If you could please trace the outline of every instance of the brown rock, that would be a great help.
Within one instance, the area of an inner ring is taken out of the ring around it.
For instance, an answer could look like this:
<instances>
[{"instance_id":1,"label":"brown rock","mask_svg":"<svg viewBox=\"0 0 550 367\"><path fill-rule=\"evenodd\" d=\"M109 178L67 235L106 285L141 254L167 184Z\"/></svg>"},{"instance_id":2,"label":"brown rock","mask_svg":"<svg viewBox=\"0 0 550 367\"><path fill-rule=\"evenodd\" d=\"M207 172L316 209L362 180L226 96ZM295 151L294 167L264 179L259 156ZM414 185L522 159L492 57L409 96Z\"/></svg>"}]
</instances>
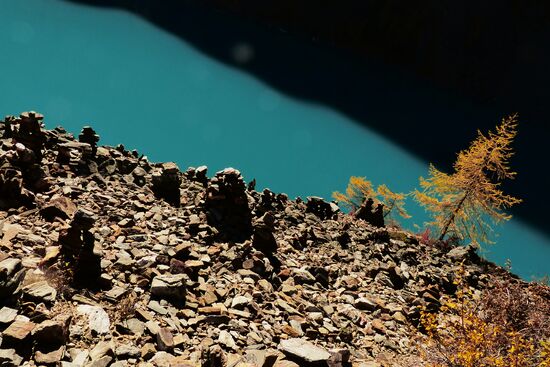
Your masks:
<instances>
[{"instance_id":1,"label":"brown rock","mask_svg":"<svg viewBox=\"0 0 550 367\"><path fill-rule=\"evenodd\" d=\"M152 282L151 289L151 294L158 297L171 299L176 300L181 300L185 299L185 291L186 287L185 282L186 276L183 274L169 274L165 275L160 275L154 278Z\"/></svg>"},{"instance_id":2,"label":"brown rock","mask_svg":"<svg viewBox=\"0 0 550 367\"><path fill-rule=\"evenodd\" d=\"M157 346L159 350L164 351L171 350L174 346L174 340L173 335L169 329L165 328L160 328L160 329L157 334Z\"/></svg>"},{"instance_id":3,"label":"brown rock","mask_svg":"<svg viewBox=\"0 0 550 367\"><path fill-rule=\"evenodd\" d=\"M157 197L165 200L169 203L175 206L180 206L180 193L181 175L178 166L172 162L163 163L160 171L153 173L152 178L152 189Z\"/></svg>"},{"instance_id":4,"label":"brown rock","mask_svg":"<svg viewBox=\"0 0 550 367\"><path fill-rule=\"evenodd\" d=\"M46 320L39 324L33 329L32 334L35 341L39 347L48 346L56 346L61 345L66 343L68 338L68 333L70 320L70 316L57 320Z\"/></svg>"},{"instance_id":5,"label":"brown rock","mask_svg":"<svg viewBox=\"0 0 550 367\"><path fill-rule=\"evenodd\" d=\"M301 332L295 329L291 326L287 324L285 324L281 329L281 331L288 335L292 337L299 337L303 334Z\"/></svg>"},{"instance_id":6,"label":"brown rock","mask_svg":"<svg viewBox=\"0 0 550 367\"><path fill-rule=\"evenodd\" d=\"M64 351L64 346L62 346L57 349L49 352L42 352L38 350L35 353L34 358L35 362L39 364L50 365L56 365L60 362L63 357Z\"/></svg>"},{"instance_id":7,"label":"brown rock","mask_svg":"<svg viewBox=\"0 0 550 367\"><path fill-rule=\"evenodd\" d=\"M328 352L332 355L331 356L327 363L329 367L342 367L348 365L349 360L351 355L349 350L340 348L341 349L333 349Z\"/></svg>"},{"instance_id":8,"label":"brown rock","mask_svg":"<svg viewBox=\"0 0 550 367\"><path fill-rule=\"evenodd\" d=\"M4 340L2 345L4 346L4 343L9 344L16 343L20 343L24 341L29 338L32 332L36 325L35 323L28 321L16 320L3 332L3 336Z\"/></svg>"},{"instance_id":9,"label":"brown rock","mask_svg":"<svg viewBox=\"0 0 550 367\"><path fill-rule=\"evenodd\" d=\"M153 343L145 343L141 348L141 358L146 360L152 358L150 357L154 356L157 351Z\"/></svg>"},{"instance_id":10,"label":"brown rock","mask_svg":"<svg viewBox=\"0 0 550 367\"><path fill-rule=\"evenodd\" d=\"M252 364L256 366L265 367L273 367L279 357L279 353L274 350L246 350L245 361Z\"/></svg>"},{"instance_id":11,"label":"brown rock","mask_svg":"<svg viewBox=\"0 0 550 367\"><path fill-rule=\"evenodd\" d=\"M209 348L208 353L208 357L206 366L211 367L215 367L226 366L227 360L227 356L224 352L219 345L214 345ZM202 365L205 366L205 364Z\"/></svg>"},{"instance_id":12,"label":"brown rock","mask_svg":"<svg viewBox=\"0 0 550 367\"><path fill-rule=\"evenodd\" d=\"M294 362L287 360L277 360L273 366L274 367L300 367L300 365Z\"/></svg>"},{"instance_id":13,"label":"brown rock","mask_svg":"<svg viewBox=\"0 0 550 367\"><path fill-rule=\"evenodd\" d=\"M56 218L65 219L70 219L77 209L76 205L67 197L56 194L49 200L47 204L43 206L40 210L40 214L47 220L51 221Z\"/></svg>"},{"instance_id":14,"label":"brown rock","mask_svg":"<svg viewBox=\"0 0 550 367\"><path fill-rule=\"evenodd\" d=\"M372 322L372 326L374 330L379 331L377 332L385 333L386 329L386 328L383 322L379 319L374 319Z\"/></svg>"}]
</instances>

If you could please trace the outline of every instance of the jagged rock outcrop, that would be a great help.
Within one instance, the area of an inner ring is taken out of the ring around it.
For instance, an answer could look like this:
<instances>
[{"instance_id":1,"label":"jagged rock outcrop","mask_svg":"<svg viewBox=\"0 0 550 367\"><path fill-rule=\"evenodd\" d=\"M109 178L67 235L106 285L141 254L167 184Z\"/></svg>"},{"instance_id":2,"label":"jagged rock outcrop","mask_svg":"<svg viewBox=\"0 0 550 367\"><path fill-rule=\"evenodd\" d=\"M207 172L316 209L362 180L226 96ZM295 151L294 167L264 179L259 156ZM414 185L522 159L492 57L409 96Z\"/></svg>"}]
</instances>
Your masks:
<instances>
[{"instance_id":1,"label":"jagged rock outcrop","mask_svg":"<svg viewBox=\"0 0 550 367\"><path fill-rule=\"evenodd\" d=\"M156 196L165 200L175 206L180 206L180 195L181 173L177 165L172 162L162 164L159 170L155 171L152 175L152 189Z\"/></svg>"},{"instance_id":2,"label":"jagged rock outcrop","mask_svg":"<svg viewBox=\"0 0 550 367\"><path fill-rule=\"evenodd\" d=\"M379 203L374 209L374 202L371 197L363 202L363 203L357 210L354 214L355 218L364 220L368 223L374 226L379 228L384 227L384 221L383 204Z\"/></svg>"},{"instance_id":3,"label":"jagged rock outcrop","mask_svg":"<svg viewBox=\"0 0 550 367\"><path fill-rule=\"evenodd\" d=\"M44 117L43 115L32 111L28 112L23 112L17 119L12 116L8 116L4 121L5 125L8 126L8 131L7 136L22 144L33 152L35 160L40 161L42 157L42 152L46 138L45 134L42 130L43 125L42 121Z\"/></svg>"},{"instance_id":4,"label":"jagged rock outcrop","mask_svg":"<svg viewBox=\"0 0 550 367\"><path fill-rule=\"evenodd\" d=\"M47 167L41 164L46 135L42 130L43 115L32 111L22 113L19 118L12 116L7 116L2 123L4 130L3 137L8 138L4 143L5 148L0 155L0 190L5 196L0 201L0 207L14 207L23 205L29 206L32 200L32 192L40 192L49 189L48 174Z\"/></svg>"},{"instance_id":5,"label":"jagged rock outcrop","mask_svg":"<svg viewBox=\"0 0 550 367\"><path fill-rule=\"evenodd\" d=\"M325 201L319 197L312 196L307 198L306 207L306 212L312 213L321 219L331 219L335 218L338 212L340 211L337 205L331 202L330 203Z\"/></svg>"}]
</instances>

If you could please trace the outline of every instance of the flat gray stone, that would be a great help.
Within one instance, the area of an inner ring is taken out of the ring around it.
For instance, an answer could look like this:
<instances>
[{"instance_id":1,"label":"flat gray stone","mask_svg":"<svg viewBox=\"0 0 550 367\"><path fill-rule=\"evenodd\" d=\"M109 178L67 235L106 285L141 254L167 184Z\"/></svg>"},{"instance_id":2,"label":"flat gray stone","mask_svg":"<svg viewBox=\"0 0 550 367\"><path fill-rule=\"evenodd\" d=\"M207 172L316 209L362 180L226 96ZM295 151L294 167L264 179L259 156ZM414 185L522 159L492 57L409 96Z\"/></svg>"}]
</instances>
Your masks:
<instances>
[{"instance_id":1,"label":"flat gray stone","mask_svg":"<svg viewBox=\"0 0 550 367\"><path fill-rule=\"evenodd\" d=\"M57 365L61 360L63 356L64 351L64 347L62 346L55 350L48 352L43 352L38 350L35 352L34 359L37 364L42 365Z\"/></svg>"},{"instance_id":2,"label":"flat gray stone","mask_svg":"<svg viewBox=\"0 0 550 367\"><path fill-rule=\"evenodd\" d=\"M22 262L20 259L12 258L8 258L0 261L0 298L10 297L19 290L22 281L25 275L26 271L22 266Z\"/></svg>"},{"instance_id":3,"label":"flat gray stone","mask_svg":"<svg viewBox=\"0 0 550 367\"><path fill-rule=\"evenodd\" d=\"M20 366L23 362L23 358L16 353L15 349L0 349L0 364L1 366L12 367Z\"/></svg>"},{"instance_id":4,"label":"flat gray stone","mask_svg":"<svg viewBox=\"0 0 550 367\"><path fill-rule=\"evenodd\" d=\"M8 324L14 321L17 315L17 310L7 307L2 307L0 310L0 324Z\"/></svg>"},{"instance_id":5,"label":"flat gray stone","mask_svg":"<svg viewBox=\"0 0 550 367\"><path fill-rule=\"evenodd\" d=\"M280 350L289 355L296 358L309 363L321 362L326 361L330 359L331 355L328 351L323 348L319 347L304 339L295 338L291 339L280 341L279 348Z\"/></svg>"},{"instance_id":6,"label":"flat gray stone","mask_svg":"<svg viewBox=\"0 0 550 367\"><path fill-rule=\"evenodd\" d=\"M458 246L450 250L447 255L450 259L457 261L467 257L470 251L470 247Z\"/></svg>"},{"instance_id":7,"label":"flat gray stone","mask_svg":"<svg viewBox=\"0 0 550 367\"><path fill-rule=\"evenodd\" d=\"M166 315L168 314L168 310L164 307L157 301L155 300L151 300L147 305L149 309L161 315Z\"/></svg>"},{"instance_id":8,"label":"flat gray stone","mask_svg":"<svg viewBox=\"0 0 550 367\"><path fill-rule=\"evenodd\" d=\"M33 283L23 287L23 292L25 296L33 300L41 302L48 302L50 303L55 301L57 295L57 291L49 285L47 281L38 281L40 282Z\"/></svg>"},{"instance_id":9,"label":"flat gray stone","mask_svg":"<svg viewBox=\"0 0 550 367\"><path fill-rule=\"evenodd\" d=\"M71 360L73 364L80 367L84 365L89 359L89 351L87 350L80 350L75 349L71 350Z\"/></svg>"},{"instance_id":10,"label":"flat gray stone","mask_svg":"<svg viewBox=\"0 0 550 367\"><path fill-rule=\"evenodd\" d=\"M156 276L153 280L151 286L151 292L153 296L164 298L169 298L181 300L185 300L185 282L186 276L182 274L168 274Z\"/></svg>"},{"instance_id":11,"label":"flat gray stone","mask_svg":"<svg viewBox=\"0 0 550 367\"><path fill-rule=\"evenodd\" d=\"M124 322L124 326L132 333L139 336L143 335L143 334L145 330L145 324L141 321L135 318L130 318L132 319L129 319Z\"/></svg>"},{"instance_id":12,"label":"flat gray stone","mask_svg":"<svg viewBox=\"0 0 550 367\"><path fill-rule=\"evenodd\" d=\"M127 291L126 289L118 286L115 286L112 288L104 294L105 297L113 301L118 301Z\"/></svg>"},{"instance_id":13,"label":"flat gray stone","mask_svg":"<svg viewBox=\"0 0 550 367\"><path fill-rule=\"evenodd\" d=\"M113 357L109 356L104 356L99 359L95 360L94 360L84 366L87 367L108 367L113 359Z\"/></svg>"},{"instance_id":14,"label":"flat gray stone","mask_svg":"<svg viewBox=\"0 0 550 367\"><path fill-rule=\"evenodd\" d=\"M377 303L372 300L368 298L364 297L358 297L354 302L355 307L360 310L362 310L375 311L377 307Z\"/></svg>"},{"instance_id":15,"label":"flat gray stone","mask_svg":"<svg viewBox=\"0 0 550 367\"><path fill-rule=\"evenodd\" d=\"M157 335L160 329L160 328L159 324L155 321L154 320L150 320L145 323L145 325L147 329L152 335Z\"/></svg>"},{"instance_id":16,"label":"flat gray stone","mask_svg":"<svg viewBox=\"0 0 550 367\"><path fill-rule=\"evenodd\" d=\"M232 349L236 348L236 344L234 339L231 334L227 331L225 330L221 330L219 336L218 341L219 343L224 345L228 348Z\"/></svg>"},{"instance_id":17,"label":"flat gray stone","mask_svg":"<svg viewBox=\"0 0 550 367\"><path fill-rule=\"evenodd\" d=\"M106 341L102 341L97 343L95 347L91 350L89 354L89 358L93 361L98 360L106 356L112 356L113 354L113 348L111 343Z\"/></svg>"},{"instance_id":18,"label":"flat gray stone","mask_svg":"<svg viewBox=\"0 0 550 367\"><path fill-rule=\"evenodd\" d=\"M242 309L250 303L250 301L247 297L239 295L238 294L232 301L231 308Z\"/></svg>"},{"instance_id":19,"label":"flat gray stone","mask_svg":"<svg viewBox=\"0 0 550 367\"><path fill-rule=\"evenodd\" d=\"M20 259L12 258L8 258L0 262L0 278L3 274L6 278L11 276L21 268L22 263Z\"/></svg>"},{"instance_id":20,"label":"flat gray stone","mask_svg":"<svg viewBox=\"0 0 550 367\"><path fill-rule=\"evenodd\" d=\"M125 359L128 358L139 358L141 354L140 348L131 344L123 344L125 345L120 345L116 347L115 351L115 355L119 358Z\"/></svg>"}]
</instances>

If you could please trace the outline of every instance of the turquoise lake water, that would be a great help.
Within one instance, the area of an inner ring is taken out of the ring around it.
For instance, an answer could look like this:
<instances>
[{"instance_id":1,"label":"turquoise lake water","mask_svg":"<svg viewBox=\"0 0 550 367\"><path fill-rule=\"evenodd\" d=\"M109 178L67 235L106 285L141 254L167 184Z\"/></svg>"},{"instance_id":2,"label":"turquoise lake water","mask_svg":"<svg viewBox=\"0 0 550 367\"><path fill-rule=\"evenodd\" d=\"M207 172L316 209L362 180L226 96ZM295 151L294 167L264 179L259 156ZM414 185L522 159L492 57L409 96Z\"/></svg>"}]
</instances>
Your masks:
<instances>
[{"instance_id":1,"label":"turquoise lake water","mask_svg":"<svg viewBox=\"0 0 550 367\"><path fill-rule=\"evenodd\" d=\"M209 165L209 174L228 166L239 168L248 181L255 177L259 188L268 187L277 192L285 192L292 197L314 195L330 198L332 191L345 189L349 175L366 176L376 184L386 183L393 190L407 192L415 188L418 176L427 174L427 164L360 124L329 108L288 97L247 74L207 57L188 44L128 12L81 6L55 0L3 0L0 6L0 115L15 114L32 109L45 114L48 128L60 125L77 134L83 125L92 125L102 137L101 143L111 145L122 143L129 149L137 149L154 161L175 160L183 170L188 166ZM487 257L501 264L511 258L513 271L527 279L550 273L550 239L516 219L498 228L498 244L488 248ZM418 208L409 207L416 223L421 224L424 219Z\"/></svg>"}]
</instances>

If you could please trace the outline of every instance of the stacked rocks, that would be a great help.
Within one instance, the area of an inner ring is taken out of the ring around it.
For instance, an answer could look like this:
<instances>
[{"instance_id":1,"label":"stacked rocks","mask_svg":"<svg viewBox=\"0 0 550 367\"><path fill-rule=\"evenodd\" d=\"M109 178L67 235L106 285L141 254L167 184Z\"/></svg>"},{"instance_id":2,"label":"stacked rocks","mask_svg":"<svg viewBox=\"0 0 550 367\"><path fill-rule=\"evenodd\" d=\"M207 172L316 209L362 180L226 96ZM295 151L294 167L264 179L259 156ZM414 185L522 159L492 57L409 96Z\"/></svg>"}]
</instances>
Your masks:
<instances>
[{"instance_id":1,"label":"stacked rocks","mask_svg":"<svg viewBox=\"0 0 550 367\"><path fill-rule=\"evenodd\" d=\"M91 148L90 153L91 157L95 157L97 153L97 144L100 140L99 135L97 135L94 129L89 126L85 126L82 130L78 137L80 142L89 144Z\"/></svg>"},{"instance_id":2,"label":"stacked rocks","mask_svg":"<svg viewBox=\"0 0 550 367\"><path fill-rule=\"evenodd\" d=\"M4 136L11 138L5 144L6 150L0 158L0 175L3 176L0 180L8 186L7 191L12 191L15 195L15 203L24 204L25 197L29 195L18 188L24 187L32 191L46 191L49 187L49 183L47 179L48 173L41 162L46 137L42 129L42 122L43 116L35 112L31 111L22 113L19 118L8 116L4 119L4 125L6 128Z\"/></svg>"},{"instance_id":3,"label":"stacked rocks","mask_svg":"<svg viewBox=\"0 0 550 367\"><path fill-rule=\"evenodd\" d=\"M44 116L34 111L23 112L18 119L9 116L5 119L5 123L9 124L11 130L9 136L29 149L34 153L35 157L39 162L42 157L42 152L46 138L46 137L42 130L43 125L42 123Z\"/></svg>"},{"instance_id":4,"label":"stacked rocks","mask_svg":"<svg viewBox=\"0 0 550 367\"><path fill-rule=\"evenodd\" d=\"M252 225L251 210L244 180L241 174L238 170L231 168L227 168L215 174L215 175L209 182L206 193L206 208L208 212L208 222L215 227L230 240L241 242L250 237L252 230Z\"/></svg>"},{"instance_id":5,"label":"stacked rocks","mask_svg":"<svg viewBox=\"0 0 550 367\"><path fill-rule=\"evenodd\" d=\"M93 246L95 241L93 234L89 231L94 225L96 218L92 213L83 209L78 209L74 214L70 227L61 231L59 237L60 250L64 261L72 267L73 282L77 286L96 288L100 285L99 280L101 273L101 251Z\"/></svg>"},{"instance_id":6,"label":"stacked rocks","mask_svg":"<svg viewBox=\"0 0 550 367\"><path fill-rule=\"evenodd\" d=\"M155 171L152 176L152 189L156 196L165 200L169 203L175 206L180 206L180 191L181 177L179 169L175 163L170 162L161 164L160 170Z\"/></svg>"}]
</instances>

